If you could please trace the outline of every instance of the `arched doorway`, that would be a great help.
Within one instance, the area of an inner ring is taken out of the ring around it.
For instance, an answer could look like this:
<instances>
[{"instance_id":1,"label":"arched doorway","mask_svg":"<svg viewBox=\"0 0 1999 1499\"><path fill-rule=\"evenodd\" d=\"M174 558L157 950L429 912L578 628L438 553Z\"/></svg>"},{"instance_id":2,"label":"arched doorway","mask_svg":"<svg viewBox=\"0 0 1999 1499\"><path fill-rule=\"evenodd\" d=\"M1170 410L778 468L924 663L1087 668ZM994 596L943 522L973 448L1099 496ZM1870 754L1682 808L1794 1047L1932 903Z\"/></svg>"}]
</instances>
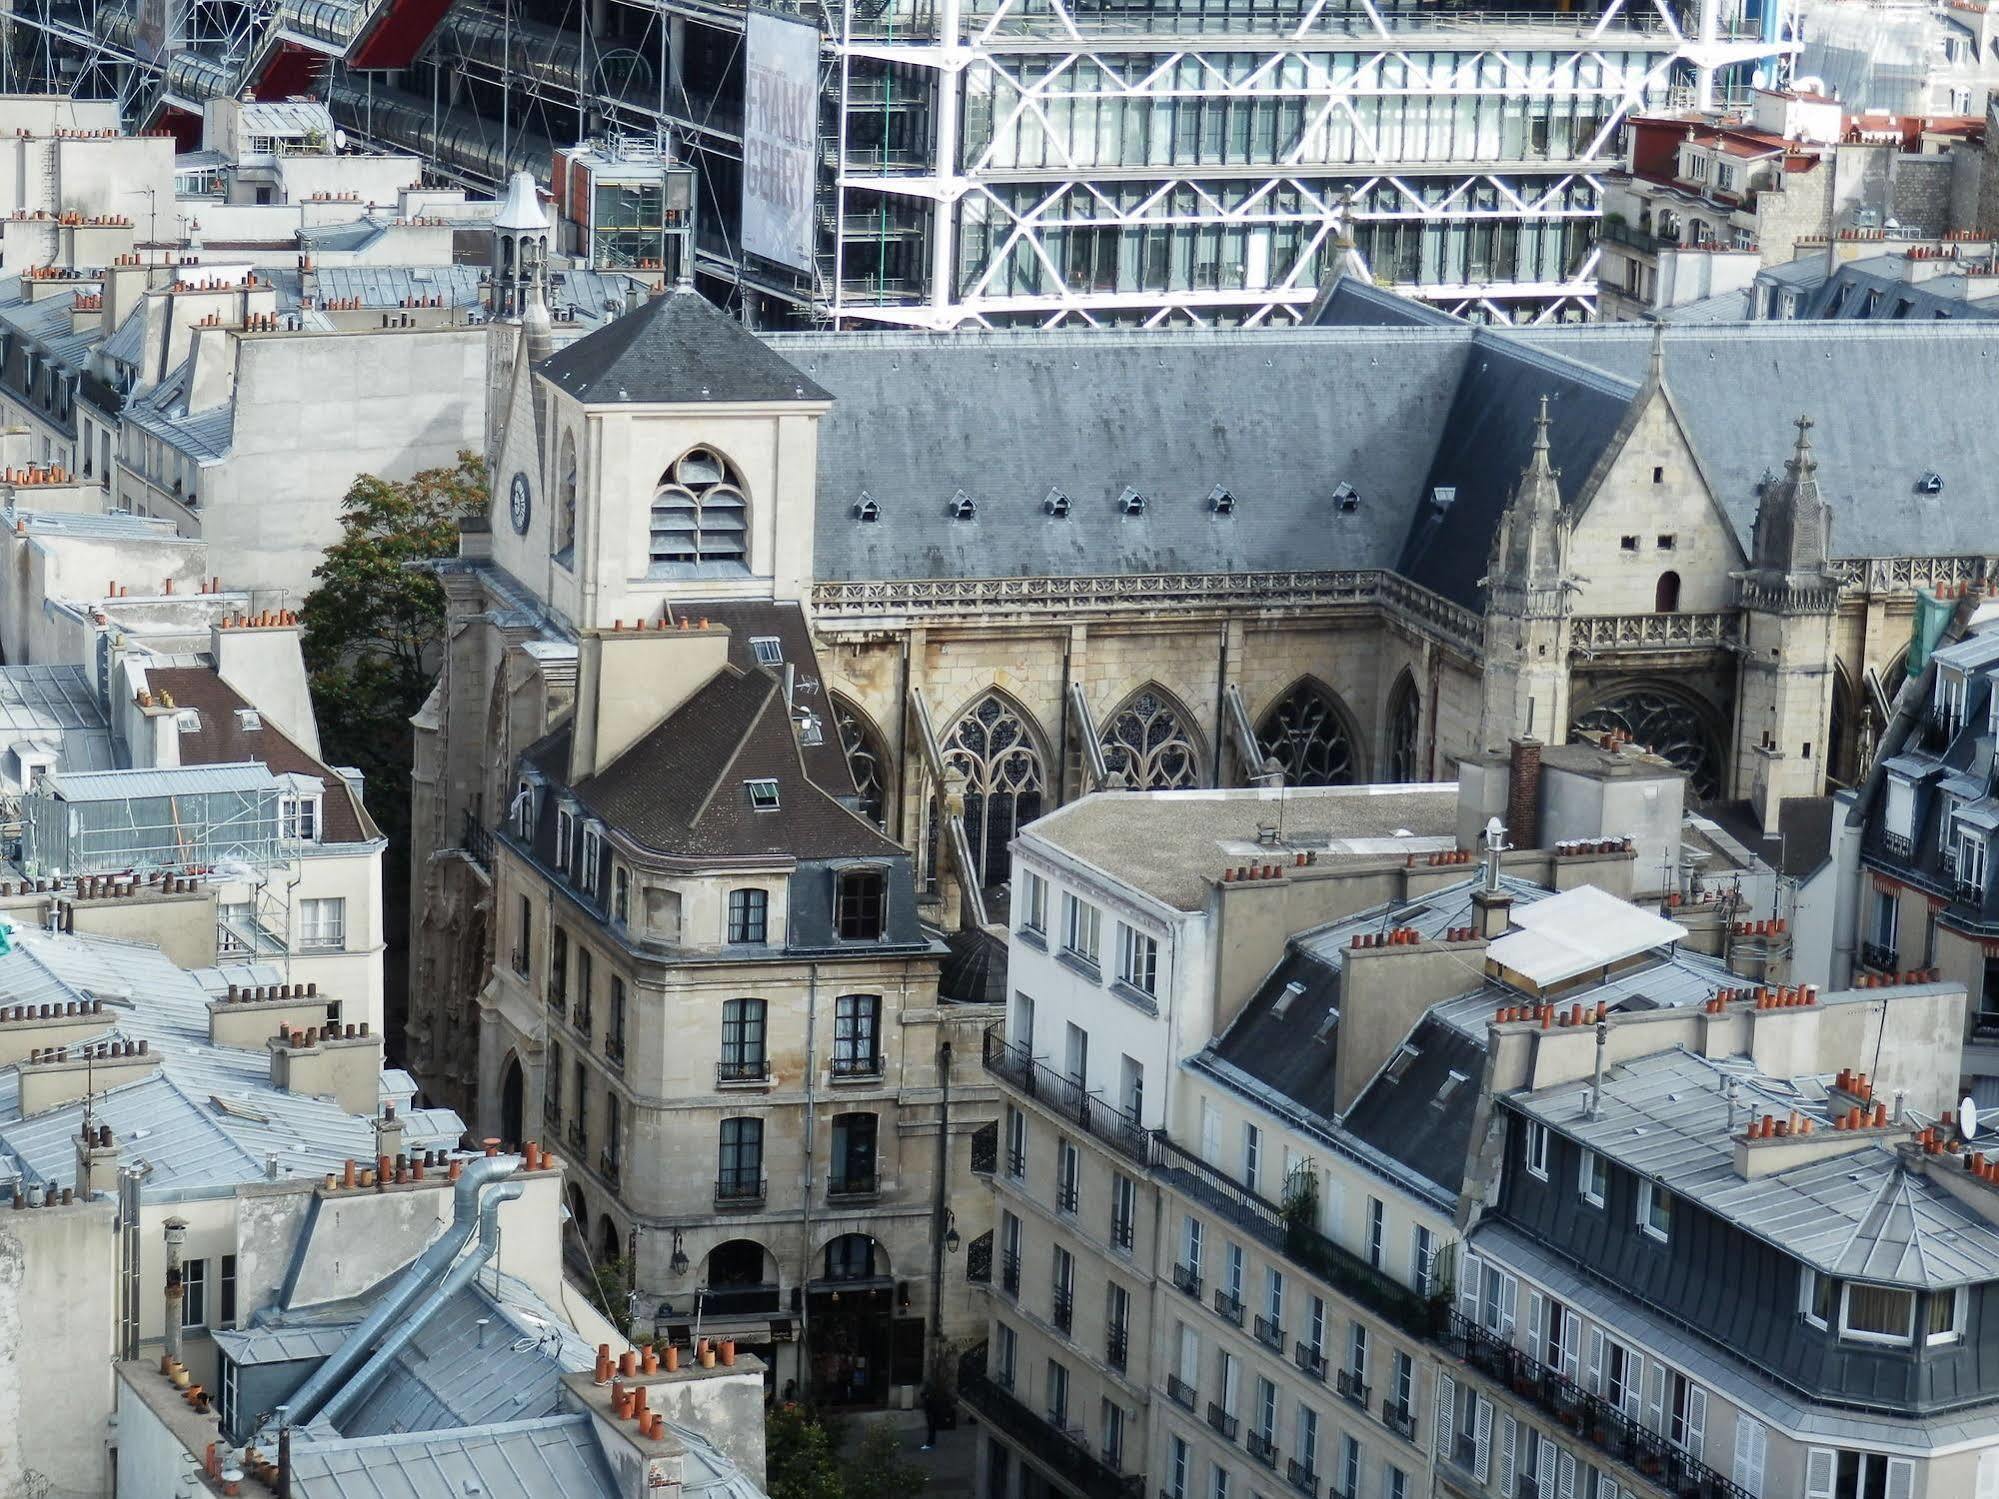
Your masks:
<instances>
[{"instance_id":1,"label":"arched doorway","mask_svg":"<svg viewBox=\"0 0 1999 1499\"><path fill-rule=\"evenodd\" d=\"M1099 740L1106 767L1113 776L1122 774L1136 788L1149 790L1190 788L1202 785L1202 762L1191 715L1169 694L1155 684L1148 684L1126 700L1103 726Z\"/></svg>"},{"instance_id":2,"label":"arched doorway","mask_svg":"<svg viewBox=\"0 0 1999 1499\"><path fill-rule=\"evenodd\" d=\"M524 1108L525 1086L523 1070L518 1058L509 1055L503 1074L501 1090L500 1137L511 1146L518 1146L524 1139Z\"/></svg>"},{"instance_id":3,"label":"arched doorway","mask_svg":"<svg viewBox=\"0 0 1999 1499\"><path fill-rule=\"evenodd\" d=\"M1618 730L1635 742L1664 758L1687 773L1689 797L1698 802L1712 801L1721 794L1726 772L1722 736L1711 708L1656 680L1614 683L1590 698L1588 707L1574 715L1569 731L1572 738L1585 731Z\"/></svg>"},{"instance_id":4,"label":"arched doorway","mask_svg":"<svg viewBox=\"0 0 1999 1499\"><path fill-rule=\"evenodd\" d=\"M725 1241L711 1250L704 1265L702 1305L704 1312L719 1316L748 1315L777 1312L779 1308L779 1289L775 1264L760 1243L745 1238Z\"/></svg>"},{"instance_id":5,"label":"arched doorway","mask_svg":"<svg viewBox=\"0 0 1999 1499\"><path fill-rule=\"evenodd\" d=\"M598 1229L597 1256L600 1266L610 1266L623 1258L625 1246L623 1238L610 1216L606 1214L600 1216Z\"/></svg>"},{"instance_id":6,"label":"arched doorway","mask_svg":"<svg viewBox=\"0 0 1999 1499\"><path fill-rule=\"evenodd\" d=\"M941 746L944 764L964 777L964 822L972 860L982 888L993 889L1006 883L1010 875L1009 843L1017 830L1040 815L1046 779L1040 741L1025 711L999 691L988 691L959 717Z\"/></svg>"},{"instance_id":7,"label":"arched doorway","mask_svg":"<svg viewBox=\"0 0 1999 1499\"><path fill-rule=\"evenodd\" d=\"M1259 724L1256 735L1259 749L1282 768L1287 786L1326 786L1351 784L1360 779L1362 767L1352 717L1338 695L1315 678L1301 678L1270 707Z\"/></svg>"},{"instance_id":8,"label":"arched doorway","mask_svg":"<svg viewBox=\"0 0 1999 1499\"><path fill-rule=\"evenodd\" d=\"M1680 575L1676 571L1668 570L1659 575L1655 589L1655 613L1671 613L1678 611L1681 585Z\"/></svg>"},{"instance_id":9,"label":"arched doorway","mask_svg":"<svg viewBox=\"0 0 1999 1499\"><path fill-rule=\"evenodd\" d=\"M818 1278L810 1285L811 1371L815 1392L822 1399L837 1404L874 1405L884 1402L891 1385L921 1380L925 1332L921 1316L902 1316L888 1256L878 1241L865 1233L851 1232L835 1236L822 1247Z\"/></svg>"},{"instance_id":10,"label":"arched doorway","mask_svg":"<svg viewBox=\"0 0 1999 1499\"><path fill-rule=\"evenodd\" d=\"M1421 779L1424 772L1420 752L1421 700L1411 673L1406 668L1398 677L1389 697L1386 778L1391 782L1408 783Z\"/></svg>"}]
</instances>

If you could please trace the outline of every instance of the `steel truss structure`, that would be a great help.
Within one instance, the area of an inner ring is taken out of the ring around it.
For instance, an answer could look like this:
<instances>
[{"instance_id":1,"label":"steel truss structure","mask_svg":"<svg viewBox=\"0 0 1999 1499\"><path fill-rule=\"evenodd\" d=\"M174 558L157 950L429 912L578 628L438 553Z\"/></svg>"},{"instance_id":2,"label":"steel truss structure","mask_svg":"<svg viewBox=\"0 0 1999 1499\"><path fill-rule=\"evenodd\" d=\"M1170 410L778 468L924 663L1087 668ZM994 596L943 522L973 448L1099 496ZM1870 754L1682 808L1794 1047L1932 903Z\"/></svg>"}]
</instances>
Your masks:
<instances>
[{"instance_id":1,"label":"steel truss structure","mask_svg":"<svg viewBox=\"0 0 1999 1499\"><path fill-rule=\"evenodd\" d=\"M521 165L546 176L551 149L602 131L656 136L696 167L699 271L712 294L749 300L760 323L909 326L1245 324L1300 318L1330 274L1344 270L1478 319L1529 322L1591 315L1602 174L1616 164L1618 128L1628 114L1779 77L1795 47L1773 0L1590 0L1575 9L1487 9L1343 0L801 0L823 32L818 260L809 276L744 255L736 244L742 165L744 0L455 0L274 0L16 0L5 59L8 84L119 98L135 125L187 118L220 93L319 93L359 137L424 154L439 177L490 186Z\"/></svg>"}]
</instances>

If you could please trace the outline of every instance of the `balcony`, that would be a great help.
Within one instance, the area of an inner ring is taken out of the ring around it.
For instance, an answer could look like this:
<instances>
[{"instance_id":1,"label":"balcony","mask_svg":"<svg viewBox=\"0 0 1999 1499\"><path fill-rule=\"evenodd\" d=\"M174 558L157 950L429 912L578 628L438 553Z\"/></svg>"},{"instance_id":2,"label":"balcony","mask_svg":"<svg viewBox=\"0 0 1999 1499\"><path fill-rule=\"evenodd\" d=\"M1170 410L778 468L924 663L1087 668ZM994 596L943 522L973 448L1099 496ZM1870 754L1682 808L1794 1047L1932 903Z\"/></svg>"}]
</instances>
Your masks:
<instances>
[{"instance_id":1,"label":"balcony","mask_svg":"<svg viewBox=\"0 0 1999 1499\"><path fill-rule=\"evenodd\" d=\"M1286 1464L1286 1475L1293 1488L1306 1495L1316 1498L1319 1481L1315 1470L1295 1459L1289 1459Z\"/></svg>"},{"instance_id":2,"label":"balcony","mask_svg":"<svg viewBox=\"0 0 1999 1499\"><path fill-rule=\"evenodd\" d=\"M1385 1397L1381 1407L1381 1418L1384 1425L1408 1441L1415 1441L1416 1419L1412 1408L1406 1404Z\"/></svg>"},{"instance_id":3,"label":"balcony","mask_svg":"<svg viewBox=\"0 0 1999 1499\"><path fill-rule=\"evenodd\" d=\"M1023 1178L1025 1174L1025 1155L1024 1150L1018 1147L1009 1147L1007 1154L1007 1175L1012 1178L1017 1179Z\"/></svg>"},{"instance_id":4,"label":"balcony","mask_svg":"<svg viewBox=\"0 0 1999 1499\"><path fill-rule=\"evenodd\" d=\"M1215 1313L1235 1326L1240 1327L1244 1324L1245 1310L1242 1303L1237 1297L1222 1289L1218 1288L1213 1295L1213 1306Z\"/></svg>"},{"instance_id":5,"label":"balcony","mask_svg":"<svg viewBox=\"0 0 1999 1499\"><path fill-rule=\"evenodd\" d=\"M1321 1382L1325 1380L1326 1364L1320 1349L1315 1345L1307 1344L1301 1340L1294 1345L1293 1355L1294 1363L1309 1378Z\"/></svg>"},{"instance_id":6,"label":"balcony","mask_svg":"<svg viewBox=\"0 0 1999 1499\"><path fill-rule=\"evenodd\" d=\"M994 1243L994 1230L988 1230L971 1240L966 1247L966 1277L968 1281L977 1284L989 1284L991 1279Z\"/></svg>"},{"instance_id":7,"label":"balcony","mask_svg":"<svg viewBox=\"0 0 1999 1499\"><path fill-rule=\"evenodd\" d=\"M1245 1437L1245 1447L1251 1457L1267 1468L1274 1470L1277 1462L1277 1451L1270 1434L1253 1430Z\"/></svg>"},{"instance_id":8,"label":"balcony","mask_svg":"<svg viewBox=\"0 0 1999 1499\"><path fill-rule=\"evenodd\" d=\"M770 1082L767 1059L759 1057L752 1059L726 1060L716 1063L716 1080L718 1086L764 1085Z\"/></svg>"},{"instance_id":9,"label":"balcony","mask_svg":"<svg viewBox=\"0 0 1999 1499\"><path fill-rule=\"evenodd\" d=\"M1114 1371L1125 1372L1128 1364L1128 1330L1120 1324L1110 1324L1106 1331L1105 1361Z\"/></svg>"},{"instance_id":10,"label":"balcony","mask_svg":"<svg viewBox=\"0 0 1999 1499\"><path fill-rule=\"evenodd\" d=\"M1876 942L1862 942L1860 952L1860 960L1863 967L1882 973L1895 973L1900 972L1896 947Z\"/></svg>"},{"instance_id":11,"label":"balcony","mask_svg":"<svg viewBox=\"0 0 1999 1499\"><path fill-rule=\"evenodd\" d=\"M1195 1389L1183 1381L1176 1375L1168 1375L1166 1381L1166 1393L1175 1403L1190 1411L1197 1409L1197 1393Z\"/></svg>"},{"instance_id":12,"label":"balcony","mask_svg":"<svg viewBox=\"0 0 1999 1499\"><path fill-rule=\"evenodd\" d=\"M1239 1424L1238 1418L1228 1412L1219 1404L1212 1402L1207 1405L1206 1416L1207 1424L1226 1440L1232 1442L1236 1440Z\"/></svg>"},{"instance_id":13,"label":"balcony","mask_svg":"<svg viewBox=\"0 0 1999 1499\"><path fill-rule=\"evenodd\" d=\"M1017 1251L1004 1251L1001 1257L1001 1286L1004 1293L1017 1296L1020 1283L1020 1259Z\"/></svg>"},{"instance_id":14,"label":"balcony","mask_svg":"<svg viewBox=\"0 0 1999 1499\"><path fill-rule=\"evenodd\" d=\"M621 1179L621 1163L617 1152L607 1148L600 1153L599 1173L605 1182L615 1190L619 1187Z\"/></svg>"},{"instance_id":15,"label":"balcony","mask_svg":"<svg viewBox=\"0 0 1999 1499\"><path fill-rule=\"evenodd\" d=\"M1056 1198L1057 1211L1069 1215L1075 1215L1079 1200L1079 1188L1076 1182L1071 1181L1058 1184Z\"/></svg>"},{"instance_id":16,"label":"balcony","mask_svg":"<svg viewBox=\"0 0 1999 1499\"><path fill-rule=\"evenodd\" d=\"M1609 1402L1594 1395L1554 1369L1453 1311L1441 1343L1459 1358L1559 1423L1571 1434L1642 1477L1649 1486L1663 1489L1681 1499L1752 1499L1750 1492L1692 1457Z\"/></svg>"},{"instance_id":17,"label":"balcony","mask_svg":"<svg viewBox=\"0 0 1999 1499\"><path fill-rule=\"evenodd\" d=\"M1006 1043L996 1027L985 1032L983 1062L986 1070L1016 1091L1062 1117L1077 1124L1095 1138L1141 1166L1153 1165L1152 1136L1124 1113L1089 1094L1075 1082L1038 1063L1020 1049Z\"/></svg>"},{"instance_id":18,"label":"balcony","mask_svg":"<svg viewBox=\"0 0 1999 1499\"><path fill-rule=\"evenodd\" d=\"M1053 1430L1040 1416L986 1374L986 1345L981 1343L966 1353L959 1365L958 1396L973 1413L1032 1454L1035 1460L1088 1499L1142 1499L1142 1480L1123 1473L1073 1441L1050 1441Z\"/></svg>"},{"instance_id":19,"label":"balcony","mask_svg":"<svg viewBox=\"0 0 1999 1499\"><path fill-rule=\"evenodd\" d=\"M829 1179L827 1190L828 1204L867 1201L878 1198L880 1189L877 1175L873 1171L849 1173Z\"/></svg>"},{"instance_id":20,"label":"balcony","mask_svg":"<svg viewBox=\"0 0 1999 1499\"><path fill-rule=\"evenodd\" d=\"M752 1316L779 1312L782 1291L778 1285L769 1285L708 1287L698 1292L700 1313L705 1316L722 1317Z\"/></svg>"},{"instance_id":21,"label":"balcony","mask_svg":"<svg viewBox=\"0 0 1999 1499\"><path fill-rule=\"evenodd\" d=\"M1111 1226L1111 1242L1115 1248L1128 1252L1132 1250L1134 1242L1134 1223L1130 1216L1114 1215Z\"/></svg>"},{"instance_id":22,"label":"balcony","mask_svg":"<svg viewBox=\"0 0 1999 1499\"><path fill-rule=\"evenodd\" d=\"M1363 1381L1362 1375L1356 1370L1343 1368L1337 1372L1335 1380L1336 1392L1350 1403L1364 1410L1369 1405L1370 1389Z\"/></svg>"},{"instance_id":23,"label":"balcony","mask_svg":"<svg viewBox=\"0 0 1999 1499\"><path fill-rule=\"evenodd\" d=\"M767 1196L767 1182L761 1175L752 1173L725 1173L718 1177L715 1188L715 1202L718 1207L739 1208L762 1206Z\"/></svg>"},{"instance_id":24,"label":"balcony","mask_svg":"<svg viewBox=\"0 0 1999 1499\"><path fill-rule=\"evenodd\" d=\"M1259 1315L1254 1319L1253 1332L1258 1341L1282 1355L1287 1336L1277 1322L1267 1316Z\"/></svg>"},{"instance_id":25,"label":"balcony","mask_svg":"<svg viewBox=\"0 0 1999 1499\"><path fill-rule=\"evenodd\" d=\"M1053 1292L1051 1304L1051 1324L1060 1332L1066 1335L1071 1331L1073 1320L1073 1293L1067 1290L1058 1288Z\"/></svg>"},{"instance_id":26,"label":"balcony","mask_svg":"<svg viewBox=\"0 0 1999 1499\"><path fill-rule=\"evenodd\" d=\"M490 874L493 863L493 833L468 809L462 815L461 843L469 859L481 869Z\"/></svg>"},{"instance_id":27,"label":"balcony","mask_svg":"<svg viewBox=\"0 0 1999 1499\"><path fill-rule=\"evenodd\" d=\"M571 1017L571 1025L578 1034L587 1038L593 1034L593 1022L591 1012L587 1006L579 1005Z\"/></svg>"},{"instance_id":28,"label":"balcony","mask_svg":"<svg viewBox=\"0 0 1999 1499\"><path fill-rule=\"evenodd\" d=\"M1175 1263L1172 1272L1173 1284L1184 1293L1198 1301L1202 1293L1202 1279L1195 1267L1182 1263Z\"/></svg>"},{"instance_id":29,"label":"balcony","mask_svg":"<svg viewBox=\"0 0 1999 1499\"><path fill-rule=\"evenodd\" d=\"M612 1068L622 1071L625 1059L625 1041L622 1032L614 1032L607 1035L604 1040L603 1051L604 1058Z\"/></svg>"}]
</instances>

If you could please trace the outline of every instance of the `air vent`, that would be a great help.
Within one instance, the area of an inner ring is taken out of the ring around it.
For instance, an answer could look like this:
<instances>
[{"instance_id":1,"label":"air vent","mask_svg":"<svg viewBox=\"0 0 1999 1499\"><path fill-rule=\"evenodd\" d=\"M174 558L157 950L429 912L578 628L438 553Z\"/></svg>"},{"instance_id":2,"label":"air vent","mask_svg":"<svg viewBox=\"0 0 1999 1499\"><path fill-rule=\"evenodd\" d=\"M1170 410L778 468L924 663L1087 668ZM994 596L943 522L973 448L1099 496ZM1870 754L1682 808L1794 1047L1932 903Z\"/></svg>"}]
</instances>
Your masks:
<instances>
[{"instance_id":1,"label":"air vent","mask_svg":"<svg viewBox=\"0 0 1999 1499\"><path fill-rule=\"evenodd\" d=\"M973 499L961 489L955 492L948 506L949 514L954 520L968 521L976 519L977 508Z\"/></svg>"},{"instance_id":2,"label":"air vent","mask_svg":"<svg viewBox=\"0 0 1999 1499\"><path fill-rule=\"evenodd\" d=\"M1236 500L1232 493L1222 485L1217 484L1208 494L1208 502L1212 511L1219 515L1232 515L1236 506Z\"/></svg>"},{"instance_id":3,"label":"air vent","mask_svg":"<svg viewBox=\"0 0 1999 1499\"><path fill-rule=\"evenodd\" d=\"M1118 497L1118 507L1122 513L1128 516L1139 516L1144 514L1147 506L1146 496L1128 485Z\"/></svg>"},{"instance_id":4,"label":"air vent","mask_svg":"<svg viewBox=\"0 0 1999 1499\"><path fill-rule=\"evenodd\" d=\"M1352 513L1358 509L1360 501L1360 494L1350 483L1343 481L1337 485L1332 494L1332 499L1339 511L1343 513Z\"/></svg>"},{"instance_id":5,"label":"air vent","mask_svg":"<svg viewBox=\"0 0 1999 1499\"><path fill-rule=\"evenodd\" d=\"M1286 1014L1295 1001L1304 994L1306 987L1304 983L1295 980L1288 983L1284 989L1272 1003L1271 1012L1274 1017L1281 1017Z\"/></svg>"},{"instance_id":6,"label":"air vent","mask_svg":"<svg viewBox=\"0 0 1999 1499\"><path fill-rule=\"evenodd\" d=\"M1925 471L1918 482L1917 489L1919 493L1930 496L1940 495L1944 482L1941 475L1933 471Z\"/></svg>"},{"instance_id":7,"label":"air vent","mask_svg":"<svg viewBox=\"0 0 1999 1499\"><path fill-rule=\"evenodd\" d=\"M1059 488L1051 487L1044 500L1044 510L1052 518L1065 519L1069 517L1071 509L1071 499Z\"/></svg>"},{"instance_id":8,"label":"air vent","mask_svg":"<svg viewBox=\"0 0 1999 1499\"><path fill-rule=\"evenodd\" d=\"M861 523L874 523L878 521L881 513L879 504L864 490L854 508L854 516Z\"/></svg>"},{"instance_id":9,"label":"air vent","mask_svg":"<svg viewBox=\"0 0 1999 1499\"><path fill-rule=\"evenodd\" d=\"M1340 1016L1339 1009L1335 1006L1329 1006L1313 1036L1314 1042L1325 1043L1336 1029Z\"/></svg>"},{"instance_id":10,"label":"air vent","mask_svg":"<svg viewBox=\"0 0 1999 1499\"><path fill-rule=\"evenodd\" d=\"M1411 1063L1419 1054L1419 1050L1412 1044L1404 1043L1391 1057L1385 1066L1383 1074L1388 1082L1398 1082Z\"/></svg>"}]
</instances>

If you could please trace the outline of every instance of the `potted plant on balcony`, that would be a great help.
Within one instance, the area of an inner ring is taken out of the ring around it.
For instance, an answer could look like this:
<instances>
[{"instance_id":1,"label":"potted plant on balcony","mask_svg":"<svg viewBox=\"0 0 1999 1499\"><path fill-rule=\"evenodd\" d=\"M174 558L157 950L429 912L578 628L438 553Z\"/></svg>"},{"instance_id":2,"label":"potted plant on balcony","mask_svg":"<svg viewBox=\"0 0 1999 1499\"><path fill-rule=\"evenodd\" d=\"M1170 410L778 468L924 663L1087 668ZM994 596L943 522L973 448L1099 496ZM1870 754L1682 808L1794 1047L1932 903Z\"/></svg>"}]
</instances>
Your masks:
<instances>
[{"instance_id":1,"label":"potted plant on balcony","mask_svg":"<svg viewBox=\"0 0 1999 1499\"><path fill-rule=\"evenodd\" d=\"M1297 1256L1309 1248L1312 1235L1316 1232L1318 1201L1316 1177L1310 1169L1301 1166L1287 1178L1280 1208L1287 1252Z\"/></svg>"}]
</instances>

